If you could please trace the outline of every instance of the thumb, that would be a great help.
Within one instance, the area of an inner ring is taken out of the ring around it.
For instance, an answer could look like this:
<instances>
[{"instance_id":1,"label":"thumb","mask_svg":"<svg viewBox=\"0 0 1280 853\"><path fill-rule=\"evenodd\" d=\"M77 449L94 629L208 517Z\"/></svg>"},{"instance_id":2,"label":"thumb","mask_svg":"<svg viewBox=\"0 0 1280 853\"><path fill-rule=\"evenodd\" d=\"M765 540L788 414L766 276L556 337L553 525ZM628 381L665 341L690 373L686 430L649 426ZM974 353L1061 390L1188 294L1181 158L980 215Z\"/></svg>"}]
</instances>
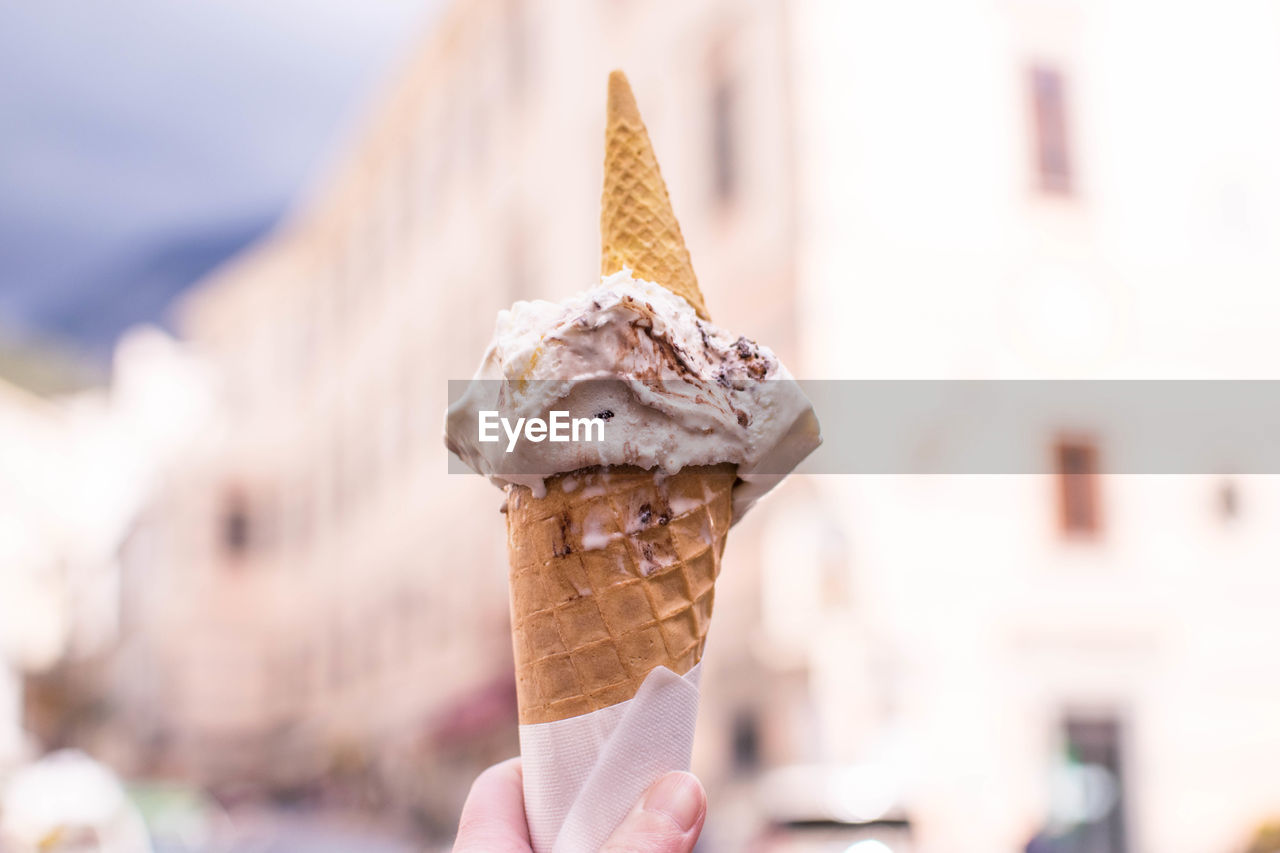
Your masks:
<instances>
[{"instance_id":1,"label":"thumb","mask_svg":"<svg viewBox=\"0 0 1280 853\"><path fill-rule=\"evenodd\" d=\"M650 787L641 800L614 832L599 853L690 853L701 832L706 815L706 795L698 779L688 772L672 772L663 777Z\"/></svg>"}]
</instances>

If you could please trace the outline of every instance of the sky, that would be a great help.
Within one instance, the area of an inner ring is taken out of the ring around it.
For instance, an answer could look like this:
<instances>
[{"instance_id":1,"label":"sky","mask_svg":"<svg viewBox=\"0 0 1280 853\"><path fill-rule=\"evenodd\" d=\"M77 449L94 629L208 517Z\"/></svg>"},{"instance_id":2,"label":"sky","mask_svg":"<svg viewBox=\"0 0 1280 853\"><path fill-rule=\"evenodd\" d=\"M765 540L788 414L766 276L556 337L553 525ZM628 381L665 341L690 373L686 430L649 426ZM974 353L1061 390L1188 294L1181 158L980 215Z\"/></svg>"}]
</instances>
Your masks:
<instances>
[{"instance_id":1,"label":"sky","mask_svg":"<svg viewBox=\"0 0 1280 853\"><path fill-rule=\"evenodd\" d=\"M164 322L172 297L268 230L356 127L371 97L421 38L441 0L221 0L211 3L164 0L0 0L0 341L40 339L104 359L120 332L138 322Z\"/></svg>"}]
</instances>

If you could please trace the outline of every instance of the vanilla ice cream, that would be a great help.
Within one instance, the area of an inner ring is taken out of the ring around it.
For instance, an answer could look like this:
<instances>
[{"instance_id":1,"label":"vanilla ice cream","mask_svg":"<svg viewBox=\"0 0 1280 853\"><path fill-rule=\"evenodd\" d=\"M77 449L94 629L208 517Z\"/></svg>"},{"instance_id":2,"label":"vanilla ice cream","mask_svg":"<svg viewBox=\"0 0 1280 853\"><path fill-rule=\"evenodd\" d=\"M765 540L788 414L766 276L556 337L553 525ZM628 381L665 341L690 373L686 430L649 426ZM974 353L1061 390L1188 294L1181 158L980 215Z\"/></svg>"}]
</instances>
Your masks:
<instances>
[{"instance_id":1,"label":"vanilla ice cream","mask_svg":"<svg viewBox=\"0 0 1280 853\"><path fill-rule=\"evenodd\" d=\"M467 392L447 410L446 445L473 469L499 484L521 484L542 495L544 478L593 466L635 466L671 474L687 466L736 463L739 481L734 488L734 521L821 443L817 421L807 397L771 350L699 318L688 301L661 286L635 277L626 269L605 278L599 286L559 302L523 301L499 313L495 335ZM481 417L491 426L494 412L509 424L536 418L549 421L552 412L605 421L598 440L523 440L498 431L498 440L481 441Z\"/></svg>"}]
</instances>

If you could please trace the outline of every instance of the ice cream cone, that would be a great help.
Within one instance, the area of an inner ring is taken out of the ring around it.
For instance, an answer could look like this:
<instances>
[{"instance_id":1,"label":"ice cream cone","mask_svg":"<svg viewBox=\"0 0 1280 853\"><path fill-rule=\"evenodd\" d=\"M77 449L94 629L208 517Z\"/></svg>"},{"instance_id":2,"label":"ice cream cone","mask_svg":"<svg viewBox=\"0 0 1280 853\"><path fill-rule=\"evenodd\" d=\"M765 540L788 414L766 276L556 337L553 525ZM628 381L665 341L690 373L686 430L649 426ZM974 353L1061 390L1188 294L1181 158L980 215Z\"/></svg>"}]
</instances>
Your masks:
<instances>
[{"instance_id":1,"label":"ice cream cone","mask_svg":"<svg viewBox=\"0 0 1280 853\"><path fill-rule=\"evenodd\" d=\"M662 665L683 676L701 659L714 599L714 586L731 520L735 464L689 467L672 475L631 467L593 467L548 478L544 497L523 486L509 486L506 506L514 646L520 723L545 723L595 711L631 699L651 670ZM629 266L634 275L667 287L690 303L704 320L709 318L646 131L625 75L615 70L609 80L604 189L602 200L602 272L607 275Z\"/></svg>"}]
</instances>

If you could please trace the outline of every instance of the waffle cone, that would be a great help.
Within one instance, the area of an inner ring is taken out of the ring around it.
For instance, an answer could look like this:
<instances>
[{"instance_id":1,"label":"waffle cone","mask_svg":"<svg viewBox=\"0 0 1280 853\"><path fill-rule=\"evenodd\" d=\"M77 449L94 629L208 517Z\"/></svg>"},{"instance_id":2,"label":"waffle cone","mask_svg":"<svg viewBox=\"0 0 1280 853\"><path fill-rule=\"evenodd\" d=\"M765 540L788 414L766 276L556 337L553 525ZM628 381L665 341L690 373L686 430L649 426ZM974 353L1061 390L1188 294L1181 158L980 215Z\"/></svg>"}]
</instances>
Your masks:
<instances>
[{"instance_id":1,"label":"waffle cone","mask_svg":"<svg viewBox=\"0 0 1280 853\"><path fill-rule=\"evenodd\" d=\"M601 209L602 274L606 276L629 267L635 276L663 286L685 299L705 321L709 318L690 258L650 141L627 79L621 71L613 71L609 77L604 180Z\"/></svg>"},{"instance_id":2,"label":"waffle cone","mask_svg":"<svg viewBox=\"0 0 1280 853\"><path fill-rule=\"evenodd\" d=\"M683 675L701 659L714 601L714 587L732 515L731 490L737 474L734 464L688 468L668 477L634 467L596 467L548 479L545 497L535 497L527 487L509 486L507 508L510 584L519 712L521 724L544 723L588 713L632 698L650 671L660 665Z\"/></svg>"},{"instance_id":3,"label":"waffle cone","mask_svg":"<svg viewBox=\"0 0 1280 853\"><path fill-rule=\"evenodd\" d=\"M688 467L673 475L627 466L589 468L548 478L543 497L522 486L509 486L506 506L513 632L520 723L546 723L587 713L631 699L651 670L662 665L682 676L701 659L714 599L714 586L731 521L736 465ZM686 299L703 319L709 319L653 150L626 77L617 70L609 78L604 189L602 200L602 272L607 275L628 266L636 276L662 285Z\"/></svg>"}]
</instances>

